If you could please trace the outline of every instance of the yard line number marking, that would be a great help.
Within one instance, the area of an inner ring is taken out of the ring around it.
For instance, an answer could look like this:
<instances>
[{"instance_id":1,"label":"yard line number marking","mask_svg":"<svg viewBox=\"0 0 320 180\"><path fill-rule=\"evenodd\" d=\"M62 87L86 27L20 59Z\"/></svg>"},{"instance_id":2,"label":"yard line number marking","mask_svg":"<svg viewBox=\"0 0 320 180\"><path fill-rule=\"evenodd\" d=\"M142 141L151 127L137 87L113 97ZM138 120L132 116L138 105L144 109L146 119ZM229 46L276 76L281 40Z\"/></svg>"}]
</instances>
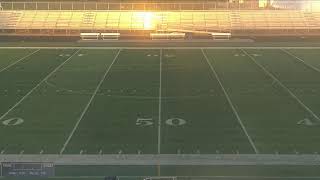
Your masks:
<instances>
[{"instance_id":1,"label":"yard line number marking","mask_svg":"<svg viewBox=\"0 0 320 180\"><path fill-rule=\"evenodd\" d=\"M311 126L315 126L319 124L315 122L314 122L311 120L307 118L304 119L297 122L298 125Z\"/></svg>"},{"instance_id":2,"label":"yard line number marking","mask_svg":"<svg viewBox=\"0 0 320 180\"><path fill-rule=\"evenodd\" d=\"M136 125L139 126L144 126L142 127L147 126L152 126L153 125L153 121L152 118L138 118L136 122Z\"/></svg>"},{"instance_id":3,"label":"yard line number marking","mask_svg":"<svg viewBox=\"0 0 320 180\"><path fill-rule=\"evenodd\" d=\"M186 124L187 122L186 120L179 118L170 118L165 121L166 124L170 126L181 126ZM152 118L137 118L136 123L137 126L144 127L151 126L155 123L154 122Z\"/></svg>"},{"instance_id":4,"label":"yard line number marking","mask_svg":"<svg viewBox=\"0 0 320 180\"><path fill-rule=\"evenodd\" d=\"M25 121L21 118L13 117L15 118L12 118L2 121L2 124L6 126L14 126L22 124L22 123Z\"/></svg>"},{"instance_id":5,"label":"yard line number marking","mask_svg":"<svg viewBox=\"0 0 320 180\"><path fill-rule=\"evenodd\" d=\"M170 118L172 119L168 119L166 122L166 124L173 126L181 126L185 124L186 124L186 120L178 118Z\"/></svg>"}]
</instances>

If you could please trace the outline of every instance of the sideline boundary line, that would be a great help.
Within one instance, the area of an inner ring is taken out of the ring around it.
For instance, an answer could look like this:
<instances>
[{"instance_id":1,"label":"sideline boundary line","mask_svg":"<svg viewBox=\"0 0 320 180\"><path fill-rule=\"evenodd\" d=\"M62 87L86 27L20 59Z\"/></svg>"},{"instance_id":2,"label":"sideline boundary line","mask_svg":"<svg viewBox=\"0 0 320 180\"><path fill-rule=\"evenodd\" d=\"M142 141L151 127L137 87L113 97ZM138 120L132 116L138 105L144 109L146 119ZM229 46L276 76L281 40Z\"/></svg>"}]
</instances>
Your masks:
<instances>
[{"instance_id":1,"label":"sideline boundary line","mask_svg":"<svg viewBox=\"0 0 320 180\"><path fill-rule=\"evenodd\" d=\"M100 46L102 47L82 46L64 46L66 47L60 46L62 47L54 46L51 47L47 46L48 47L42 46L17 47L13 47L7 46L9 47L5 47L1 46L0 49L237 49L241 48L246 49L320 49L320 47L302 46L291 47L289 46L278 46L280 47L272 46L264 46L258 47L260 46L255 47L251 46L242 46L244 47L238 46L225 46L213 47L193 46L192 47L170 46L171 47L166 46L152 47L151 45L150 47L146 46L137 47L123 46L124 47L118 46L110 47L106 47Z\"/></svg>"},{"instance_id":2,"label":"sideline boundary line","mask_svg":"<svg viewBox=\"0 0 320 180\"><path fill-rule=\"evenodd\" d=\"M61 149L59 154L62 155L70 141L78 127L81 121L89 108L97 93L108 74L113 65L118 58L119 55L122 49L120 49L115 56L112 62L109 66L107 64L107 69L97 86L92 95L90 99L82 112L75 125L68 137L63 146Z\"/></svg>"},{"instance_id":3,"label":"sideline boundary line","mask_svg":"<svg viewBox=\"0 0 320 180\"><path fill-rule=\"evenodd\" d=\"M40 49L39 49L35 50L35 51L30 53L23 57L22 57L14 62L10 64L2 69L0 69L0 73L6 70L20 62L36 53L40 51Z\"/></svg>"},{"instance_id":4,"label":"sideline boundary line","mask_svg":"<svg viewBox=\"0 0 320 180\"><path fill-rule=\"evenodd\" d=\"M189 178L202 179L213 179L211 180L219 179L217 180L226 179L237 179L248 180L253 179L251 180L260 179L276 179L274 180L281 179L300 179L298 180L305 179L320 179L320 176L235 176L210 176L180 176L173 176L175 177L180 178L184 178L191 179ZM105 177L106 176L55 176L54 179L73 179L77 178L82 179L90 179L94 178L101 179ZM138 178L142 179L150 177L154 177L152 176L147 176L143 175L141 176L116 176L120 178ZM0 177L0 178L4 178L5 177Z\"/></svg>"},{"instance_id":5,"label":"sideline boundary line","mask_svg":"<svg viewBox=\"0 0 320 180\"><path fill-rule=\"evenodd\" d=\"M37 154L33 155L23 154L2 154L0 157L0 162L51 162L57 165L148 165L146 166L174 165L248 165L255 166L260 165L267 166L271 165L296 166L304 165L313 166L320 166L320 154L179 154L137 154L76 154Z\"/></svg>"},{"instance_id":6,"label":"sideline boundary line","mask_svg":"<svg viewBox=\"0 0 320 180\"><path fill-rule=\"evenodd\" d=\"M306 105L288 88L274 75L270 72L262 65L256 61L256 59L243 49L240 50L250 58L254 63L255 64L262 69L263 72L280 85L283 89L287 91L292 98L296 100L301 107L302 107L318 121L320 121L320 118Z\"/></svg>"},{"instance_id":7,"label":"sideline boundary line","mask_svg":"<svg viewBox=\"0 0 320 180\"><path fill-rule=\"evenodd\" d=\"M223 91L226 98L233 112L236 117L237 120L248 139L253 149L256 154L259 154L259 152L254 143L251 137L247 131L245 126L242 121L235 107L232 102L230 97L229 96L222 83L218 75L210 61L203 49L201 49L202 53L206 60L213 73L217 80L220 86Z\"/></svg>"},{"instance_id":8,"label":"sideline boundary line","mask_svg":"<svg viewBox=\"0 0 320 180\"><path fill-rule=\"evenodd\" d=\"M43 83L46 81L55 73L71 59L81 50L79 49L76 51L68 58L58 66L42 80L34 87L24 96L14 105L5 113L0 117L0 121L4 119L3 118L7 116L11 111L19 105L31 94Z\"/></svg>"},{"instance_id":9,"label":"sideline boundary line","mask_svg":"<svg viewBox=\"0 0 320 180\"><path fill-rule=\"evenodd\" d=\"M304 61L304 60L293 53L292 53L285 49L281 49L281 50L290 56L302 63L306 66L314 70L319 73L320 73L320 69L319 69L316 67Z\"/></svg>"}]
</instances>

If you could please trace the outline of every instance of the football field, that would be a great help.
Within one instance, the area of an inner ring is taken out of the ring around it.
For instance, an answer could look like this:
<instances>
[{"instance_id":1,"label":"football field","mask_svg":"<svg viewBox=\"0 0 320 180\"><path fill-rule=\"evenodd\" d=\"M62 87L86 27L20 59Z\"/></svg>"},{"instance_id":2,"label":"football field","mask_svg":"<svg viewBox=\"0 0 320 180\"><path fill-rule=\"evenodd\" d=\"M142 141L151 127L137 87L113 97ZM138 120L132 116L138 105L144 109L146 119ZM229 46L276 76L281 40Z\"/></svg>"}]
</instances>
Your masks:
<instances>
[{"instance_id":1,"label":"football field","mask_svg":"<svg viewBox=\"0 0 320 180\"><path fill-rule=\"evenodd\" d=\"M213 154L314 154L320 152L320 53L319 49L305 48L243 48L203 48L186 49L180 48L165 49L157 48L128 48L118 49L112 48L75 49L66 48L38 49L0 49L0 154Z\"/></svg>"}]
</instances>

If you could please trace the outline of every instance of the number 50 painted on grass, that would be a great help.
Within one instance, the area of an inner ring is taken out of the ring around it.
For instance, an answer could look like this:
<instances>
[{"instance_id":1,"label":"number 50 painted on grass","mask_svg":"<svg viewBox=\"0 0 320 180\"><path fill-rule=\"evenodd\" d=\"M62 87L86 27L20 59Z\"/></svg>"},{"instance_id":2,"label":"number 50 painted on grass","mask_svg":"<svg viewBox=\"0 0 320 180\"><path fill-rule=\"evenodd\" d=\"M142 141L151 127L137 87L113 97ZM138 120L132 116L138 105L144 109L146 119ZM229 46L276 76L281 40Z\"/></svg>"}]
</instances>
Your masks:
<instances>
[{"instance_id":1,"label":"number 50 painted on grass","mask_svg":"<svg viewBox=\"0 0 320 180\"><path fill-rule=\"evenodd\" d=\"M181 126L185 124L186 124L186 120L179 118L170 118L165 121L166 124L172 126ZM148 126L152 126L154 123L152 118L138 118L136 121L136 125L138 126L142 126L144 127Z\"/></svg>"}]
</instances>

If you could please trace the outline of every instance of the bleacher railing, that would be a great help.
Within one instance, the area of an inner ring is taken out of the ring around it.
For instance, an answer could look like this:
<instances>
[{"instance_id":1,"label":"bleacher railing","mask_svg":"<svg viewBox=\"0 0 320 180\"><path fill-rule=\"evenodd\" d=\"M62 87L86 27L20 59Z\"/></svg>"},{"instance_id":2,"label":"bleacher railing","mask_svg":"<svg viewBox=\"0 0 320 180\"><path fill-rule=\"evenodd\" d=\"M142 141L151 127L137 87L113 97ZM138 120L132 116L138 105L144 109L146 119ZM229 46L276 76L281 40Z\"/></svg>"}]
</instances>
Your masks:
<instances>
[{"instance_id":1,"label":"bleacher railing","mask_svg":"<svg viewBox=\"0 0 320 180\"><path fill-rule=\"evenodd\" d=\"M320 11L315 12L303 9L310 6L295 6L300 10L292 10L292 3L288 9L284 8L283 4L277 4L277 8L273 8L267 7L261 8L259 4L253 4L253 2L247 2L246 8L239 8L246 5L237 3L222 3L218 2L198 3L119 3L67 2L0 2L5 11L0 11L0 28L2 32L11 33L39 33L46 34L65 33L66 35L75 34L82 32L104 32L109 33L145 31L149 31L166 33L175 32L200 34L221 33L228 33L246 35L251 35L253 32L259 35L273 35L277 34L284 35L308 34L320 35ZM238 9L234 9L237 5Z\"/></svg>"},{"instance_id":2,"label":"bleacher railing","mask_svg":"<svg viewBox=\"0 0 320 180\"><path fill-rule=\"evenodd\" d=\"M265 1L250 0L246 0L248 1L243 1L231 3L229 1L223 2L179 2L161 3L157 2L153 3L135 3L107 2L72 2L64 1L60 2L50 1L46 2L42 1L36 2L17 2L19 1L11 2L1 2L3 10L115 10L146 11L168 11L197 10L201 11L216 10L244 10L271 9L285 9L296 10L301 9L309 11L320 10L320 5L319 0L309 0L305 3L303 0L299 1L292 1L288 0L288 2L282 1L280 3L276 3L276 0L271 5L271 1L263 0ZM298 2L300 3L293 3Z\"/></svg>"},{"instance_id":3,"label":"bleacher railing","mask_svg":"<svg viewBox=\"0 0 320 180\"><path fill-rule=\"evenodd\" d=\"M230 9L241 10L247 10L254 9L252 10L263 9L285 9L296 10L315 11L320 11L320 0L300 0L296 1L288 0L259 0L248 0L231 1L196 2L185 2L181 1L164 3L154 2L140 3L136 2L132 3L126 2L77 2L63 1L59 2L53 1L43 1L21 2L17 1L11 2L6 2L5 0L1 2L2 10L117 10L121 10L128 11L126 10L149 11L162 11L166 10L170 11L193 10L193 11L197 10L201 11L202 10L206 11L211 10L219 10L221 9L226 10Z\"/></svg>"},{"instance_id":4,"label":"bleacher railing","mask_svg":"<svg viewBox=\"0 0 320 180\"><path fill-rule=\"evenodd\" d=\"M114 10L118 11L120 10L129 11L127 10L135 11L133 10L142 11L174 11L191 10L196 11L221 10L219 9L228 10L245 10L270 9L279 10L283 9L311 11L316 11L320 12L320 0L251 0L215 1L194 2L190 1L162 2L146 2L142 3L136 2L96 2L88 1L90 2L65 1L41 0L28 2L22 1L11 1L1 0L0 5L4 10Z\"/></svg>"},{"instance_id":5,"label":"bleacher railing","mask_svg":"<svg viewBox=\"0 0 320 180\"><path fill-rule=\"evenodd\" d=\"M233 3L227 2L192 2L158 3L130 3L98 2L68 2L64 1L60 2L45 2L41 1L37 2L2 2L2 6L4 10L118 10L135 10L142 11L140 10L149 11L155 11L170 10L174 11L187 10L201 10L238 9L263 9L268 8L268 5L260 2L256 0L252 0L248 1L241 1L242 3L237 2Z\"/></svg>"},{"instance_id":6,"label":"bleacher railing","mask_svg":"<svg viewBox=\"0 0 320 180\"><path fill-rule=\"evenodd\" d=\"M231 9L246 8L250 7L256 10L257 5L252 3L240 4L232 4L224 2L217 2L195 3L186 2L184 3L117 3L109 2L111 3L99 2L2 2L4 10L138 10L150 11L173 10L206 10L227 9Z\"/></svg>"}]
</instances>

